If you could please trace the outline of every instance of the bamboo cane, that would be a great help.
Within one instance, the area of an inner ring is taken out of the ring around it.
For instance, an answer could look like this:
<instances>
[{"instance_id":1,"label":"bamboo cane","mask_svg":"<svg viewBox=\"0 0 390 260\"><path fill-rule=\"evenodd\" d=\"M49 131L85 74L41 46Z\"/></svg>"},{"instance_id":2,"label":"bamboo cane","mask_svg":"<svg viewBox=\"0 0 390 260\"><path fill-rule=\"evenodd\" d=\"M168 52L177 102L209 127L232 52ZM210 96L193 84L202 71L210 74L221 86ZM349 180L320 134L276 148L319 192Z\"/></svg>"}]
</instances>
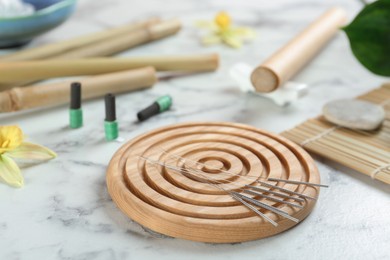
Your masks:
<instances>
[{"instance_id":1,"label":"bamboo cane","mask_svg":"<svg viewBox=\"0 0 390 260\"><path fill-rule=\"evenodd\" d=\"M74 59L109 56L113 55L142 44L169 36L176 33L180 30L181 23L176 19L160 22L156 19L133 25L129 25L116 28L87 37L81 37L81 40L70 40L64 43L58 43L30 49L14 54L2 60L0 56L0 62L7 60L15 61L23 59L31 59L40 57L45 60L48 58L59 60L70 59ZM20 80L10 83L0 83L0 89L8 89L12 87L26 85L34 82L31 80ZM51 52L51 56L45 57L45 55L49 55Z\"/></svg>"},{"instance_id":2,"label":"bamboo cane","mask_svg":"<svg viewBox=\"0 0 390 260\"><path fill-rule=\"evenodd\" d=\"M22 87L17 87L6 91L0 92L0 112L11 112L38 107L60 105L69 102L70 85L72 81L65 81L65 82L43 85L38 85ZM154 67L147 67L137 69L118 72L90 77L79 80L82 85L82 99L89 99L103 96L107 93L122 93L150 87L157 81L156 73Z\"/></svg>"},{"instance_id":3,"label":"bamboo cane","mask_svg":"<svg viewBox=\"0 0 390 260\"><path fill-rule=\"evenodd\" d=\"M121 26L98 32L85 35L60 42L53 43L37 47L27 49L10 54L2 56L0 56L0 61L11 61L34 60L45 59L59 55L94 43L115 38L124 34L129 34L134 31L150 26L159 22L159 19L153 18L142 22L132 23Z\"/></svg>"},{"instance_id":4,"label":"bamboo cane","mask_svg":"<svg viewBox=\"0 0 390 260\"><path fill-rule=\"evenodd\" d=\"M167 37L176 33L181 29L181 23L176 19L171 19L173 20L164 21L147 25L138 29L127 32L127 31L120 35L116 35L115 37L105 39L102 41L98 41L91 44L56 55L54 59L66 59L85 58L96 57L111 56L129 49L136 46L160 39Z\"/></svg>"},{"instance_id":5,"label":"bamboo cane","mask_svg":"<svg viewBox=\"0 0 390 260\"><path fill-rule=\"evenodd\" d=\"M40 80L44 79L69 76L90 75L100 74L149 66L153 66L158 71L183 71L188 72L211 71L216 70L218 66L218 54L202 54L200 55L172 56L159 56L123 58L99 58L75 60L53 60L31 61L0 63L0 84L11 84L15 82Z\"/></svg>"}]
</instances>

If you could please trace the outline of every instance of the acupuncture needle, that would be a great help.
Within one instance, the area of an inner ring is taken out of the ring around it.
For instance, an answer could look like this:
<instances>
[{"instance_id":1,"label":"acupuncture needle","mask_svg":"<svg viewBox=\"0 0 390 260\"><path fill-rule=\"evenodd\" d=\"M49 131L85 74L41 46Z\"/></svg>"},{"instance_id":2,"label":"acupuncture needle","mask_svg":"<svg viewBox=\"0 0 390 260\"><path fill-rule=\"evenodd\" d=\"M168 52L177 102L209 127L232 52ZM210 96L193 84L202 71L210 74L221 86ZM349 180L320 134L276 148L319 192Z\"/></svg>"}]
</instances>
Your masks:
<instances>
[{"instance_id":1,"label":"acupuncture needle","mask_svg":"<svg viewBox=\"0 0 390 260\"><path fill-rule=\"evenodd\" d=\"M236 199L233 195L234 194L242 199L247 201L257 206L271 211L275 213L293 221L297 223L299 222L299 220L291 216L286 212L275 207L268 205L257 200L236 192L231 192L217 185L206 180L202 180L209 184L227 193L232 197ZM141 158L146 159L151 162L168 168L179 172L184 171L190 174L190 175L194 175L188 169L182 168L182 169L175 167L156 161L151 160L141 156ZM195 169L192 170L197 173L202 177L207 179L208 177L204 176L202 173ZM241 199L240 202L242 202Z\"/></svg>"},{"instance_id":2,"label":"acupuncture needle","mask_svg":"<svg viewBox=\"0 0 390 260\"><path fill-rule=\"evenodd\" d=\"M279 192L262 189L258 187L250 185L246 185L244 186L249 187L256 190L265 192L269 193L282 197L295 200L300 202L304 202L304 200L303 199L290 196L287 195ZM283 191L284 189L286 193L287 191L292 194L298 195L304 197L306 197L306 195L301 194L297 192L290 191L273 185L267 184L268 185L278 188ZM173 170L178 170L173 167L159 162L154 162ZM153 161L148 158L141 156L140 157L142 158L149 161ZM316 199L309 196L307 196L309 200L310 199L316 200ZM261 182L259 181L258 181L259 183ZM186 158L181 158L184 159Z\"/></svg>"},{"instance_id":3,"label":"acupuncture needle","mask_svg":"<svg viewBox=\"0 0 390 260\"><path fill-rule=\"evenodd\" d=\"M254 199L241 194L236 192L231 192L224 189L216 184L214 184L206 180L203 180L207 183L227 193L232 197L237 200L236 196L237 196L242 199L240 200L239 200L242 204L242 200L245 200L259 207L266 209L286 218L298 223L300 221L299 220L293 217L292 217L286 212L277 208L258 201ZM194 173L192 173L187 169L174 167L157 161L151 160L142 156L139 156L142 158L148 161L168 168L179 172L184 171L192 175ZM193 171L197 173L202 177L207 179L208 178L201 173L197 171L193 170ZM260 212L256 212L257 214L259 213L263 214ZM247 206L244 202L243 205Z\"/></svg>"},{"instance_id":4,"label":"acupuncture needle","mask_svg":"<svg viewBox=\"0 0 390 260\"><path fill-rule=\"evenodd\" d=\"M282 210L264 203L257 201L257 200L242 194L237 192L233 192L233 193L247 201L252 203L257 206L262 207L265 209L269 210L277 214L284 214L288 215L288 213Z\"/></svg>"},{"instance_id":5,"label":"acupuncture needle","mask_svg":"<svg viewBox=\"0 0 390 260\"><path fill-rule=\"evenodd\" d=\"M308 182L303 181L287 180L275 178L268 178L267 180L269 181L282 182L294 184L302 184L311 186L315 186L328 188L330 186L323 184L319 184Z\"/></svg>"},{"instance_id":6,"label":"acupuncture needle","mask_svg":"<svg viewBox=\"0 0 390 260\"><path fill-rule=\"evenodd\" d=\"M175 157L185 161L189 161L194 163L195 164L203 166L211 167L212 169L221 171L221 172L235 176L236 174L226 170L215 168L217 167L210 166L203 163L191 160L177 155L173 155L167 152L165 149L161 148L160 149L164 151L163 152L169 156ZM276 178L262 178L271 181L275 181L288 183L295 184L301 184L305 185L323 187L327 188L329 187L328 185L320 184L313 183L309 182L302 181L288 180ZM244 178L249 178L249 176L240 176ZM254 175L253 178L256 178Z\"/></svg>"},{"instance_id":7,"label":"acupuncture needle","mask_svg":"<svg viewBox=\"0 0 390 260\"><path fill-rule=\"evenodd\" d=\"M256 182L260 183L260 184L265 186L267 187L271 187L277 189L279 189L281 191L292 194L297 195L301 197L302 197L313 200L317 200L316 198L306 195L299 193L300 192L291 191L287 189L274 185L269 184L265 182L257 180Z\"/></svg>"},{"instance_id":8,"label":"acupuncture needle","mask_svg":"<svg viewBox=\"0 0 390 260\"><path fill-rule=\"evenodd\" d=\"M244 202L241 200L245 200L259 207L266 209L286 218L298 223L300 221L299 220L293 217L292 217L286 212L277 208L258 201L252 198L246 196L237 192L231 192L221 187L220 187L216 184L210 183L209 181L205 180L207 183L224 191L230 195L232 197L236 199L235 195L241 198L240 202ZM202 177L207 179L207 177L205 176L200 172L196 170L193 171L196 172ZM187 170L189 169L183 169L191 174L193 174ZM246 205L245 202L244 205Z\"/></svg>"},{"instance_id":9,"label":"acupuncture needle","mask_svg":"<svg viewBox=\"0 0 390 260\"><path fill-rule=\"evenodd\" d=\"M248 185L245 186L249 187L254 188L260 191L271 193L280 197L282 197L295 200L300 202L304 202L304 200L302 199L290 196L289 196L285 194L274 191L271 191L264 189L259 188L254 186ZM296 192L290 191L292 192L288 191L293 194L303 196L301 197L306 197L306 195L301 194ZM187 160L184 158L179 156L175 156L178 158L182 159L183 160ZM316 199L309 196L307 196L310 199L314 199L314 200ZM276 186L274 187L276 187L280 189L280 187ZM271 186L274 186L272 185L268 184ZM281 191L285 190L287 189L284 189ZM202 164L203 163L198 163L200 164ZM165 150L164 152L166 153ZM191 168L193 169L192 166ZM289 203L284 203L287 204ZM197 163L199 162L195 162ZM259 180L258 182L260 182ZM280 201L282 201L281 199ZM294 205L296 205L295 203Z\"/></svg>"},{"instance_id":10,"label":"acupuncture needle","mask_svg":"<svg viewBox=\"0 0 390 260\"><path fill-rule=\"evenodd\" d=\"M265 219L269 222L274 226L277 227L278 225L277 223L263 213L261 212L253 206L248 203L239 197L239 196L232 194L231 196L235 199L240 202L248 208L253 211L261 217Z\"/></svg>"},{"instance_id":11,"label":"acupuncture needle","mask_svg":"<svg viewBox=\"0 0 390 260\"><path fill-rule=\"evenodd\" d=\"M286 212L274 207L268 205L264 203L258 201L252 198L246 196L242 194L236 192L232 192L244 200L245 200L257 206L264 208L273 212L284 217L293 221L297 223L299 223L299 219L295 218L291 216Z\"/></svg>"},{"instance_id":12,"label":"acupuncture needle","mask_svg":"<svg viewBox=\"0 0 390 260\"><path fill-rule=\"evenodd\" d=\"M260 196L267 199L272 201L289 205L293 207L301 208L302 210L303 206L298 204L297 204L286 201L279 199L278 199L274 197L262 194L262 193L251 190L243 190L244 193L246 193L257 196Z\"/></svg>"},{"instance_id":13,"label":"acupuncture needle","mask_svg":"<svg viewBox=\"0 0 390 260\"><path fill-rule=\"evenodd\" d=\"M275 191L264 189L263 188L250 185L245 185L246 187L259 191L268 193L273 194L277 196L289 199L295 200L300 202L304 202L304 199L295 197L282 193Z\"/></svg>"},{"instance_id":14,"label":"acupuncture needle","mask_svg":"<svg viewBox=\"0 0 390 260\"><path fill-rule=\"evenodd\" d=\"M213 184L209 182L206 182L209 184L215 186L223 191L228 193L231 197L238 201L251 210L257 214L261 217L265 219L270 222L270 223L276 227L278 224L263 213L251 205L235 194L224 189L223 188ZM170 166L160 162L152 160L148 158L142 156L138 156L141 158L149 162L163 166L181 173L182 170L187 171L187 173L189 173L187 169L182 169Z\"/></svg>"},{"instance_id":15,"label":"acupuncture needle","mask_svg":"<svg viewBox=\"0 0 390 260\"><path fill-rule=\"evenodd\" d=\"M241 188L242 192L249 193L247 194L257 195L273 201L292 206L300 208L303 208L303 206L279 199L277 198L262 194L263 193L253 191L251 190L246 190ZM290 199L291 197L287 195L286 195L282 193L277 193L280 194L286 198ZM304 201L303 199L298 199L294 197L292 197L292 198L296 199L301 202L305 202ZM264 189L263 191L267 192L269 191ZM196 171L198 171L197 170L190 167L192 169ZM234 184L233 182L229 182L230 184ZM252 187L247 185L246 185L248 187ZM212 177L211 179L213 179ZM221 184L220 182L219 184Z\"/></svg>"},{"instance_id":16,"label":"acupuncture needle","mask_svg":"<svg viewBox=\"0 0 390 260\"><path fill-rule=\"evenodd\" d=\"M278 224L270 218L251 205L245 201L243 200L248 199L252 200L252 198L250 198L241 194L236 192L232 192L220 187L216 184L214 184L206 180L205 180L208 184L213 186L227 193L233 198L237 200L260 216L264 218L276 227ZM252 201L249 201L259 207L267 209L287 218L290 217L286 212L259 202L259 204L256 204L255 201L257 202L257 201L253 199L253 203ZM198 172L202 177L208 179L204 175ZM188 172L187 168L185 170Z\"/></svg>"},{"instance_id":17,"label":"acupuncture needle","mask_svg":"<svg viewBox=\"0 0 390 260\"><path fill-rule=\"evenodd\" d=\"M257 195L263 197L272 201L277 202L299 208L303 209L303 206L286 201L282 200L257 192L250 190L246 190L241 188L242 192L249 193L247 194ZM259 204L269 206L266 204L262 204L264 203L260 202L257 204L255 205L260 206ZM280 210L276 208L274 208L276 207L268 206L273 208L276 210ZM290 198L290 196L286 195L284 195L288 198ZM282 213L287 214L286 212L282 211L281 211ZM302 199L298 199L303 202L304 200ZM196 170L197 169L190 168L196 171ZM254 200L256 200L253 198L249 198ZM267 193L267 190L263 190L266 191ZM270 208L265 208L268 209ZM212 177L211 179L213 179ZM240 195L242 195L241 193Z\"/></svg>"}]
</instances>

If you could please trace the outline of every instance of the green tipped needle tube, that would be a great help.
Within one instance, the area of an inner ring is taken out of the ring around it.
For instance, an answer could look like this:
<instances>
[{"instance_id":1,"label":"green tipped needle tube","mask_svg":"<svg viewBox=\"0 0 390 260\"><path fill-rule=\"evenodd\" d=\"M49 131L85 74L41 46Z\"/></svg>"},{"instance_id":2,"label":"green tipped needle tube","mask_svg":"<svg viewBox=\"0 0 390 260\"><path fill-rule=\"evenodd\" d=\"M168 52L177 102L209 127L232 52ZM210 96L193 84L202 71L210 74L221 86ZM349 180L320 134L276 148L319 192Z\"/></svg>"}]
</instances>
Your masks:
<instances>
[{"instance_id":1,"label":"green tipped needle tube","mask_svg":"<svg viewBox=\"0 0 390 260\"><path fill-rule=\"evenodd\" d=\"M171 107L172 103L172 99L168 94L157 99L153 104L148 107L137 113L138 120L141 121L147 120L149 118L153 116L163 112L167 110Z\"/></svg>"},{"instance_id":2,"label":"green tipped needle tube","mask_svg":"<svg viewBox=\"0 0 390 260\"><path fill-rule=\"evenodd\" d=\"M75 82L71 84L71 100L69 114L69 124L70 128L74 129L79 128L83 126L83 115L81 107L81 84L77 82Z\"/></svg>"},{"instance_id":3,"label":"green tipped needle tube","mask_svg":"<svg viewBox=\"0 0 390 260\"><path fill-rule=\"evenodd\" d=\"M118 124L116 120L116 113L115 96L112 94L107 94L105 97L105 102L106 116L104 124L106 141L109 141L117 139L119 130L118 129Z\"/></svg>"}]
</instances>

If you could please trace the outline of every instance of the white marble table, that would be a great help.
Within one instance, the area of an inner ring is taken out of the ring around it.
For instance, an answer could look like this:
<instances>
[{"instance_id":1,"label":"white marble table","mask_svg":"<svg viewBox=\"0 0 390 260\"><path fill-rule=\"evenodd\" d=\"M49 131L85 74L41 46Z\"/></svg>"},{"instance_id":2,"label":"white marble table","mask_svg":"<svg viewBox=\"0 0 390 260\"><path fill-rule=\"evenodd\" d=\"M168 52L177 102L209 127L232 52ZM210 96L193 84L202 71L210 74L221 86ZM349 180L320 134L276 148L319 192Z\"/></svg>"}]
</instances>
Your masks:
<instances>
[{"instance_id":1,"label":"white marble table","mask_svg":"<svg viewBox=\"0 0 390 260\"><path fill-rule=\"evenodd\" d=\"M105 185L105 170L111 157L121 144L117 142L105 143L103 132L103 104L101 100L84 102L85 126L77 131L67 129L68 108L64 106L52 109L30 111L9 115L0 115L0 124L19 124L32 141L43 144L58 152L59 157L48 163L23 169L26 186L19 190L0 184L0 259L261 259L390 259L390 187L353 171L317 158L318 165L324 183L330 183L330 188L322 191L317 206L307 219L291 230L270 238L239 244L214 245L161 237L147 232L124 216L116 207L108 195ZM243 123L276 132L282 131L320 113L322 104L332 99L353 97L377 86L386 79L373 75L364 69L351 54L346 37L342 33L294 80L309 83L310 94L288 108L277 107L267 100L242 93L228 75L231 64L241 61L256 65L327 8L336 5L343 6L352 18L361 6L358 0L321 0L245 1L221 0L217 1L175 0L166 1L150 0L139 1L115 0L84 0L79 3L77 12L67 23L35 41L33 45L54 41L94 31L131 20L158 15L181 18L185 26L177 36L131 50L123 55L217 52L221 55L222 62L218 72L163 81L150 90L122 95L117 99L121 137L127 140L156 127L179 122L198 121L229 121ZM254 42L239 50L233 50L222 46L205 48L199 45L193 22L200 19L210 19L218 10L227 10L238 23L256 28L259 36ZM174 109L140 124L135 123L135 112L166 92L173 96Z\"/></svg>"}]
</instances>

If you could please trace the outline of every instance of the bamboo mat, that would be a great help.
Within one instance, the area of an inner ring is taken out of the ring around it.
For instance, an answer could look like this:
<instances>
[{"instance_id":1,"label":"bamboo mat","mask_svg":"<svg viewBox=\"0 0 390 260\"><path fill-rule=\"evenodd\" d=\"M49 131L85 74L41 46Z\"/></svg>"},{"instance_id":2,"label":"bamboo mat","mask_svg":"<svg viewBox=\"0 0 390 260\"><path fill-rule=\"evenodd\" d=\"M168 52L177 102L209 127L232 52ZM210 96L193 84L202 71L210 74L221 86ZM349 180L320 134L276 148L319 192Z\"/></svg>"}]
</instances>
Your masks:
<instances>
[{"instance_id":1,"label":"bamboo mat","mask_svg":"<svg viewBox=\"0 0 390 260\"><path fill-rule=\"evenodd\" d=\"M308 120L292 129L282 133L283 136L300 145L310 152L317 154L329 159L386 183L390 185L390 83L386 83L379 88L373 90L357 98L363 100L382 105L385 109L386 113L386 118L381 128L374 131L365 131L353 130L340 127L326 121L323 116Z\"/></svg>"}]
</instances>

